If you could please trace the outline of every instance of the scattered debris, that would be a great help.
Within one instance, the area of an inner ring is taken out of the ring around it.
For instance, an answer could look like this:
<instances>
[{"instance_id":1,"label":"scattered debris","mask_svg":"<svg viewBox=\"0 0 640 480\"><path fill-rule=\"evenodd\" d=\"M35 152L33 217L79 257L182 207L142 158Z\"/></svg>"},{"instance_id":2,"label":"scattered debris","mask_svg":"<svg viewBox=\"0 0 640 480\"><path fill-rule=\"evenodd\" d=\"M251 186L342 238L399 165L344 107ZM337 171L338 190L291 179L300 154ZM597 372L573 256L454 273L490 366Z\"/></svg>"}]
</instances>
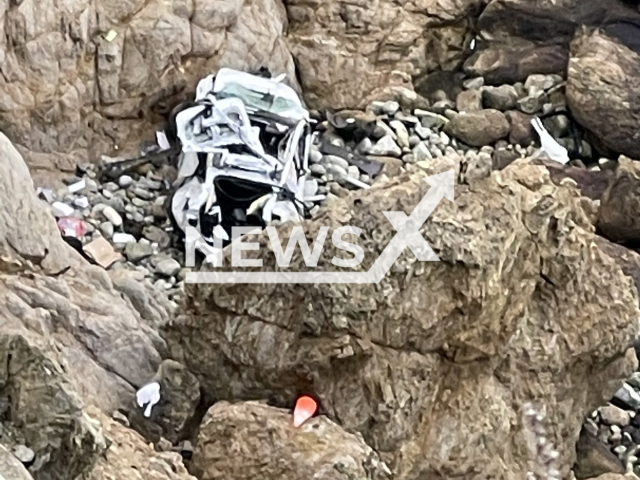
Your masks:
<instances>
[{"instance_id":1,"label":"scattered debris","mask_svg":"<svg viewBox=\"0 0 640 480\"><path fill-rule=\"evenodd\" d=\"M293 424L295 428L299 427L310 418L315 414L318 408L317 402L312 398L306 395L298 398L294 409L293 416Z\"/></svg>"},{"instance_id":2,"label":"scattered debris","mask_svg":"<svg viewBox=\"0 0 640 480\"><path fill-rule=\"evenodd\" d=\"M148 418L151 416L152 409L160 400L160 384L157 382L153 382L146 385L139 389L136 393L136 397L137 403L140 408L145 408L144 416Z\"/></svg>"},{"instance_id":3,"label":"scattered debris","mask_svg":"<svg viewBox=\"0 0 640 480\"><path fill-rule=\"evenodd\" d=\"M107 240L102 237L99 237L94 240L83 247L84 253L92 259L97 264L106 269L116 262L122 259L122 255L115 251L112 245Z\"/></svg>"},{"instance_id":4,"label":"scattered debris","mask_svg":"<svg viewBox=\"0 0 640 480\"><path fill-rule=\"evenodd\" d=\"M57 222L58 227L61 232L63 236L68 237L80 238L84 236L86 229L83 221L77 218L73 217L60 217Z\"/></svg>"},{"instance_id":5,"label":"scattered debris","mask_svg":"<svg viewBox=\"0 0 640 480\"><path fill-rule=\"evenodd\" d=\"M543 151L547 154L549 158L559 163L566 164L569 160L568 152L566 148L560 145L549 133L544 127L541 120L537 117L534 117L531 121L532 125L540 137L541 147Z\"/></svg>"}]
</instances>

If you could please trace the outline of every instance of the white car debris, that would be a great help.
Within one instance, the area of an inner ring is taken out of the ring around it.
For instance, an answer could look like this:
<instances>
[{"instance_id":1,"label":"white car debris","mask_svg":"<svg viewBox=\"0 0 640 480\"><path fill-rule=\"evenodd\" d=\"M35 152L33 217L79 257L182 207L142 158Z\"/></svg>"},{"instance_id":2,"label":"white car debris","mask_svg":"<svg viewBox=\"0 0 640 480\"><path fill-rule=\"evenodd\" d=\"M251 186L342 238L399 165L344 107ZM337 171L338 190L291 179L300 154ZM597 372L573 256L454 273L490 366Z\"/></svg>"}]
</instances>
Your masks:
<instances>
[{"instance_id":1,"label":"white car debris","mask_svg":"<svg viewBox=\"0 0 640 480\"><path fill-rule=\"evenodd\" d=\"M161 398L160 393L160 384L157 382L152 382L140 388L136 393L136 397L137 403L140 408L145 408L144 412L144 416L148 418L151 416L152 408L159 402Z\"/></svg>"},{"instance_id":2,"label":"white car debris","mask_svg":"<svg viewBox=\"0 0 640 480\"><path fill-rule=\"evenodd\" d=\"M272 220L299 221L309 216L309 209L326 197L317 194L318 184L310 175L308 158L311 145L311 129L309 113L294 90L281 82L285 77L267 78L224 68L215 75L211 75L198 82L195 100L175 116L175 131L181 145L178 169L170 210L175 225L186 234L187 226L193 226L203 239L191 239L198 245L226 245L232 237L232 226L263 227Z\"/></svg>"}]
</instances>

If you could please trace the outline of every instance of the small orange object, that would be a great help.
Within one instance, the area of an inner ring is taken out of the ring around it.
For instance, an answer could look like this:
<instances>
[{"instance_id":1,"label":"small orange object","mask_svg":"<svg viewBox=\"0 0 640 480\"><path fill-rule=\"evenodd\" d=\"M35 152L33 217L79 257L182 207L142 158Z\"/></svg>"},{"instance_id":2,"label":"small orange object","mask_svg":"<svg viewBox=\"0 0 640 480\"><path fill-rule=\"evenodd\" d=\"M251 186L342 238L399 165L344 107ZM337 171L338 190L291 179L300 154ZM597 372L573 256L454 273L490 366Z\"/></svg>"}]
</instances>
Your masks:
<instances>
[{"instance_id":1,"label":"small orange object","mask_svg":"<svg viewBox=\"0 0 640 480\"><path fill-rule=\"evenodd\" d=\"M318 408L317 402L312 398L306 395L298 398L294 409L293 416L293 424L296 428L300 426L315 414Z\"/></svg>"}]
</instances>

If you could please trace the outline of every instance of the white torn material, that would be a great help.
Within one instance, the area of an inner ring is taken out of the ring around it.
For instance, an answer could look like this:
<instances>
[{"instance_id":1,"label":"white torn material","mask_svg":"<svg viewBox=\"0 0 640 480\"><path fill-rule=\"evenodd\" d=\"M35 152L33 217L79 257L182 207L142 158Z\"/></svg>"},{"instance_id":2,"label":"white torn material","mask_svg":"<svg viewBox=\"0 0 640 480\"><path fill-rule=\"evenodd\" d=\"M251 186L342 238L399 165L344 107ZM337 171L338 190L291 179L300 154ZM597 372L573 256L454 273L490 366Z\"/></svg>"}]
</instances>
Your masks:
<instances>
[{"instance_id":1,"label":"white torn material","mask_svg":"<svg viewBox=\"0 0 640 480\"><path fill-rule=\"evenodd\" d=\"M550 159L562 164L566 164L569 160L568 152L566 148L559 144L549 133L544 127L540 118L534 117L530 122L538 134L540 139L542 149Z\"/></svg>"},{"instance_id":2,"label":"white torn material","mask_svg":"<svg viewBox=\"0 0 640 480\"><path fill-rule=\"evenodd\" d=\"M136 393L136 397L137 403L140 408L145 408L144 412L144 416L148 418L151 416L152 408L159 402L161 398L160 393L160 384L157 382L153 382L146 385L139 389Z\"/></svg>"},{"instance_id":3,"label":"white torn material","mask_svg":"<svg viewBox=\"0 0 640 480\"><path fill-rule=\"evenodd\" d=\"M114 30L110 30L105 36L105 39L106 41L111 43L117 37L118 33Z\"/></svg>"},{"instance_id":4,"label":"white torn material","mask_svg":"<svg viewBox=\"0 0 640 480\"><path fill-rule=\"evenodd\" d=\"M171 146L164 131L156 131L156 137L157 143L161 150L162 152L171 148Z\"/></svg>"},{"instance_id":5,"label":"white torn material","mask_svg":"<svg viewBox=\"0 0 640 480\"><path fill-rule=\"evenodd\" d=\"M73 207L64 203L60 202L54 202L51 206L53 213L55 217L63 217L72 216L75 211Z\"/></svg>"},{"instance_id":6,"label":"white torn material","mask_svg":"<svg viewBox=\"0 0 640 480\"><path fill-rule=\"evenodd\" d=\"M80 191L86 188L86 181L83 179L73 184L68 186L68 191L71 193L75 193Z\"/></svg>"}]
</instances>

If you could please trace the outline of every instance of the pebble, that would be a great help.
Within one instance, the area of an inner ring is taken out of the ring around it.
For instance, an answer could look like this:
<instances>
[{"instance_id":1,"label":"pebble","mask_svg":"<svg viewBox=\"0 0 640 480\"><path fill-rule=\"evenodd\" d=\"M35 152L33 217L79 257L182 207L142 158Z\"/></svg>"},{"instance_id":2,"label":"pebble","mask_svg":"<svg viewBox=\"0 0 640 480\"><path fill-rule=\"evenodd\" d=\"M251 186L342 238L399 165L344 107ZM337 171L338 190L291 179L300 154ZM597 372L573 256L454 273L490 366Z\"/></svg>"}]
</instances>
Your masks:
<instances>
[{"instance_id":1,"label":"pebble","mask_svg":"<svg viewBox=\"0 0 640 480\"><path fill-rule=\"evenodd\" d=\"M107 182L107 183L103 185L103 188L108 190L112 192L115 192L121 188L115 183L113 182Z\"/></svg>"},{"instance_id":2,"label":"pebble","mask_svg":"<svg viewBox=\"0 0 640 480\"><path fill-rule=\"evenodd\" d=\"M311 164L309 167L310 170L314 175L321 176L325 175L327 173L326 169L323 165L319 164Z\"/></svg>"},{"instance_id":3,"label":"pebble","mask_svg":"<svg viewBox=\"0 0 640 480\"><path fill-rule=\"evenodd\" d=\"M133 178L127 175L123 175L118 179L118 183L121 188L126 188L133 184Z\"/></svg>"},{"instance_id":4,"label":"pebble","mask_svg":"<svg viewBox=\"0 0 640 480\"><path fill-rule=\"evenodd\" d=\"M168 277L172 277L180 272L181 266L179 262L172 258L167 258L157 263L155 268L156 272L164 276Z\"/></svg>"},{"instance_id":5,"label":"pebble","mask_svg":"<svg viewBox=\"0 0 640 480\"><path fill-rule=\"evenodd\" d=\"M624 383L622 387L615 393L614 398L616 399L633 410L640 410L640 395L631 386L626 383Z\"/></svg>"},{"instance_id":6,"label":"pebble","mask_svg":"<svg viewBox=\"0 0 640 480\"><path fill-rule=\"evenodd\" d=\"M347 172L348 176L355 179L359 179L360 173L360 171L358 167L354 166L349 166L347 170Z\"/></svg>"},{"instance_id":7,"label":"pebble","mask_svg":"<svg viewBox=\"0 0 640 480\"><path fill-rule=\"evenodd\" d=\"M113 243L121 245L125 244L134 243L137 241L133 235L125 233L118 232L113 234Z\"/></svg>"},{"instance_id":8,"label":"pebble","mask_svg":"<svg viewBox=\"0 0 640 480\"><path fill-rule=\"evenodd\" d=\"M421 126L432 129L440 129L444 127L449 121L446 117L435 113L430 112L426 112L427 114L421 116Z\"/></svg>"},{"instance_id":9,"label":"pebble","mask_svg":"<svg viewBox=\"0 0 640 480\"><path fill-rule=\"evenodd\" d=\"M386 101L382 106L382 112L390 116L392 116L399 110L400 106L398 102L394 101Z\"/></svg>"},{"instance_id":10,"label":"pebble","mask_svg":"<svg viewBox=\"0 0 640 480\"><path fill-rule=\"evenodd\" d=\"M31 464L35 458L35 454L33 450L24 445L16 445L12 450L13 455L21 462L24 464Z\"/></svg>"},{"instance_id":11,"label":"pebble","mask_svg":"<svg viewBox=\"0 0 640 480\"><path fill-rule=\"evenodd\" d=\"M474 78L468 79L463 82L463 87L466 89L471 90L478 89L482 88L485 84L485 82L484 77L478 77Z\"/></svg>"},{"instance_id":12,"label":"pebble","mask_svg":"<svg viewBox=\"0 0 640 480\"><path fill-rule=\"evenodd\" d=\"M327 164L337 165L337 166L341 167L346 170L349 166L349 162L342 158L337 156L332 155L328 155L323 158L323 161Z\"/></svg>"},{"instance_id":13,"label":"pebble","mask_svg":"<svg viewBox=\"0 0 640 480\"><path fill-rule=\"evenodd\" d=\"M106 205L102 211L103 216L116 228L121 226L123 222L122 218L114 208L108 205Z\"/></svg>"},{"instance_id":14,"label":"pebble","mask_svg":"<svg viewBox=\"0 0 640 480\"><path fill-rule=\"evenodd\" d=\"M108 239L111 239L114 233L114 227L112 223L108 221L106 222L101 223L99 229L103 236Z\"/></svg>"},{"instance_id":15,"label":"pebble","mask_svg":"<svg viewBox=\"0 0 640 480\"><path fill-rule=\"evenodd\" d=\"M401 156L402 152L401 148L396 143L390 136L385 136L376 143L372 148L370 153L373 155L386 156L390 156L398 158Z\"/></svg>"},{"instance_id":16,"label":"pebble","mask_svg":"<svg viewBox=\"0 0 640 480\"><path fill-rule=\"evenodd\" d=\"M424 127L421 125L417 125L414 130L417 135L423 140L425 140L429 138L433 132L430 128Z\"/></svg>"},{"instance_id":17,"label":"pebble","mask_svg":"<svg viewBox=\"0 0 640 480\"><path fill-rule=\"evenodd\" d=\"M606 405L608 406L601 407L598 411L603 422L609 425L618 427L624 427L628 426L630 422L630 418L628 412L620 408L613 405Z\"/></svg>"},{"instance_id":18,"label":"pebble","mask_svg":"<svg viewBox=\"0 0 640 480\"><path fill-rule=\"evenodd\" d=\"M327 167L327 171L332 175L334 179L338 181L342 181L347 176L347 172L346 168L344 168L338 165L334 164L328 164Z\"/></svg>"},{"instance_id":19,"label":"pebble","mask_svg":"<svg viewBox=\"0 0 640 480\"><path fill-rule=\"evenodd\" d=\"M319 163L322 160L323 156L321 152L315 147L312 147L310 150L309 159L310 163L315 164Z\"/></svg>"},{"instance_id":20,"label":"pebble","mask_svg":"<svg viewBox=\"0 0 640 480\"><path fill-rule=\"evenodd\" d=\"M132 242L128 242L125 247L124 253L127 259L131 262L136 263L146 258L150 257L154 253L153 248L150 244Z\"/></svg>"},{"instance_id":21,"label":"pebble","mask_svg":"<svg viewBox=\"0 0 640 480\"><path fill-rule=\"evenodd\" d=\"M145 189L141 187L134 187L133 190L133 194L142 199L146 200L150 200L154 199L154 194Z\"/></svg>"},{"instance_id":22,"label":"pebble","mask_svg":"<svg viewBox=\"0 0 640 480\"><path fill-rule=\"evenodd\" d=\"M365 154L369 153L373 145L372 141L369 137L365 137L358 145L356 148L357 151L362 154Z\"/></svg>"},{"instance_id":23,"label":"pebble","mask_svg":"<svg viewBox=\"0 0 640 480\"><path fill-rule=\"evenodd\" d=\"M411 135L409 138L409 146L410 148L414 148L421 142L421 138L417 135Z\"/></svg>"},{"instance_id":24,"label":"pebble","mask_svg":"<svg viewBox=\"0 0 640 480\"><path fill-rule=\"evenodd\" d=\"M450 143L450 138L446 133L441 131L440 133L440 137L442 144L447 145L451 144Z\"/></svg>"},{"instance_id":25,"label":"pebble","mask_svg":"<svg viewBox=\"0 0 640 480\"><path fill-rule=\"evenodd\" d=\"M389 124L396 134L397 138L397 142L400 147L409 147L409 135L408 131L406 127L403 122L396 120L392 120Z\"/></svg>"},{"instance_id":26,"label":"pebble","mask_svg":"<svg viewBox=\"0 0 640 480\"><path fill-rule=\"evenodd\" d=\"M417 162L431 159L434 157L425 143L421 143L415 147L413 151L413 156L414 162Z\"/></svg>"},{"instance_id":27,"label":"pebble","mask_svg":"<svg viewBox=\"0 0 640 480\"><path fill-rule=\"evenodd\" d=\"M111 191L104 189L101 193L105 199L112 199L114 195L113 194Z\"/></svg>"}]
</instances>

